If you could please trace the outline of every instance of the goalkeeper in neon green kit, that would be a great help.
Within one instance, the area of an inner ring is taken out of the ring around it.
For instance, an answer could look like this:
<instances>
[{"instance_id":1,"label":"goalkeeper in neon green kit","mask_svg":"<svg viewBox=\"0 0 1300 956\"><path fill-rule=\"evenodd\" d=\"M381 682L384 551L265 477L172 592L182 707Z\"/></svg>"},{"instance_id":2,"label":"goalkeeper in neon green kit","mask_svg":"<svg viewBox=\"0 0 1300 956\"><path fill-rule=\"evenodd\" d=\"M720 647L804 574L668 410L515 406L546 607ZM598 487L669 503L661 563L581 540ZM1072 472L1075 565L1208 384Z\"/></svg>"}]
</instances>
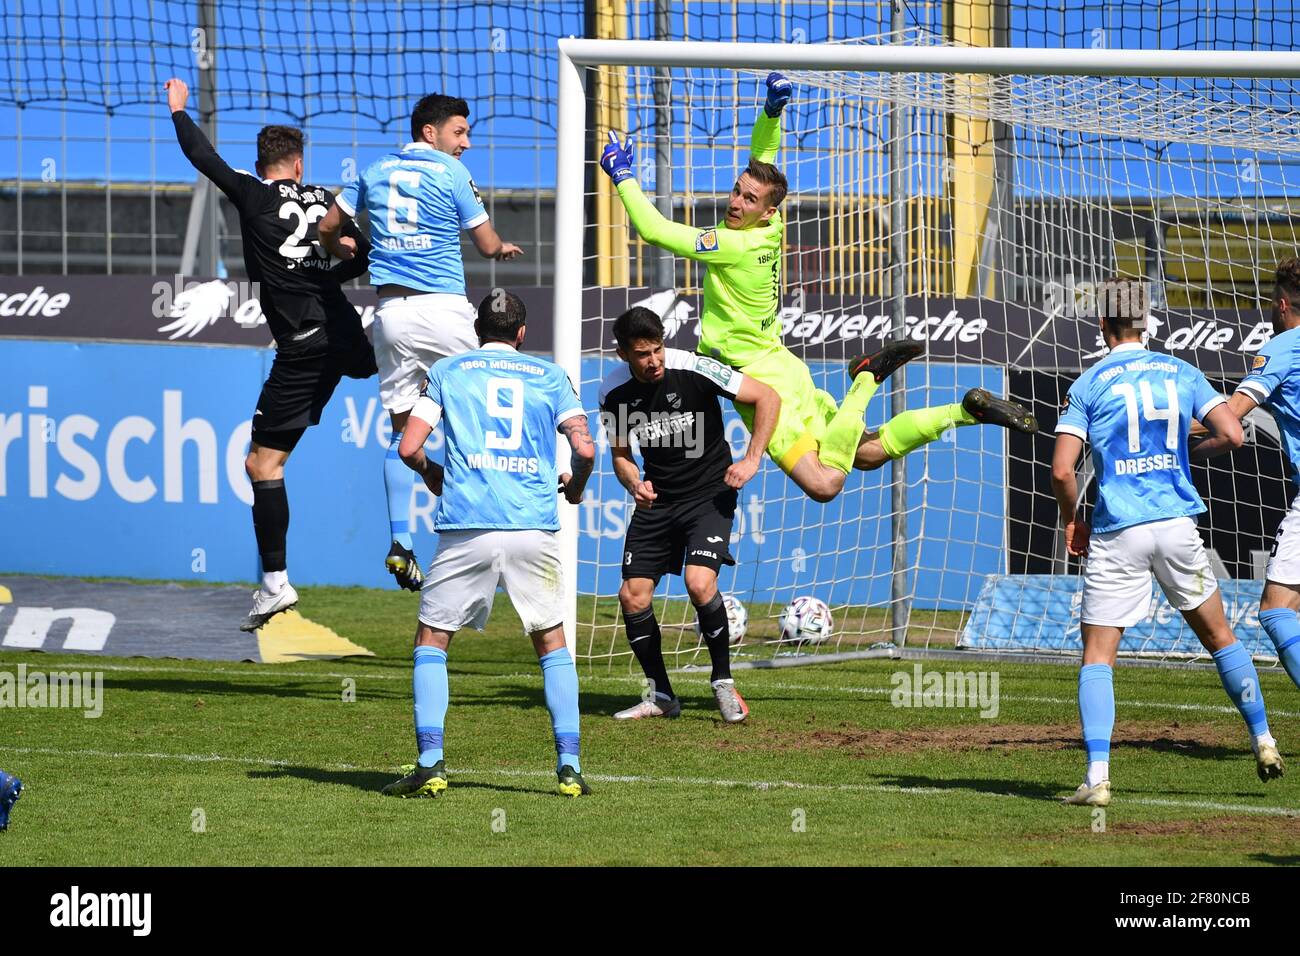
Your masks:
<instances>
[{"instance_id":1,"label":"goalkeeper in neon green kit","mask_svg":"<svg viewBox=\"0 0 1300 956\"><path fill-rule=\"evenodd\" d=\"M848 363L852 386L839 406L827 392L816 388L806 364L783 345L778 315L783 222L778 209L788 190L785 176L772 164L781 144L780 116L792 93L791 82L777 72L767 76L767 100L752 129L749 164L733 186L724 223L702 230L665 219L643 193L634 177L632 140L620 144L613 130L599 162L612 179L633 226L646 242L706 264L699 350L778 390L782 400L777 427L767 449L770 456L812 500L827 502L839 494L851 469L871 470L933 441L950 427L986 423L1032 433L1038 429L1035 419L1022 405L995 397L983 389L971 389L960 403L906 411L890 419L878 433L866 433L864 418L869 399L891 373L924 350L912 342L891 342L875 354L858 356ZM737 403L737 409L752 432L753 407Z\"/></svg>"}]
</instances>

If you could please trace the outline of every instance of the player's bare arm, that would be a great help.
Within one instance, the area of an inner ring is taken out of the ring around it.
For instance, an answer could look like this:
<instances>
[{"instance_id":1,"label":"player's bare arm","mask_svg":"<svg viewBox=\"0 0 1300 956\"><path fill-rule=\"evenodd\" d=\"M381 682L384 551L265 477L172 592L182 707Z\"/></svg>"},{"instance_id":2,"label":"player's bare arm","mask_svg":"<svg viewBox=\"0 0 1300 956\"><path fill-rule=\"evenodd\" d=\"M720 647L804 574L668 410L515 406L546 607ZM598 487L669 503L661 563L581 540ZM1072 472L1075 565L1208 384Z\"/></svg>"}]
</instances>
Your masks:
<instances>
[{"instance_id":1,"label":"player's bare arm","mask_svg":"<svg viewBox=\"0 0 1300 956\"><path fill-rule=\"evenodd\" d=\"M506 261L516 258L523 254L523 250L516 244L502 241L490 221L486 221L469 230L471 239L482 258Z\"/></svg>"},{"instance_id":2,"label":"player's bare arm","mask_svg":"<svg viewBox=\"0 0 1300 956\"><path fill-rule=\"evenodd\" d=\"M653 483L642 479L640 470L634 459L630 447L611 443L610 447L614 470L617 478L633 497L637 508L643 510L651 508L657 496Z\"/></svg>"},{"instance_id":3,"label":"player's bare arm","mask_svg":"<svg viewBox=\"0 0 1300 956\"><path fill-rule=\"evenodd\" d=\"M729 488L740 489L757 473L762 461L762 457L775 429L778 420L781 402L779 394L771 387L747 375L743 380L735 401L755 406L754 426L745 455L729 468L724 479Z\"/></svg>"},{"instance_id":4,"label":"player's bare arm","mask_svg":"<svg viewBox=\"0 0 1300 956\"><path fill-rule=\"evenodd\" d=\"M342 260L351 260L357 253L357 246L355 240L343 234L344 229L353 223L352 219L335 201L318 224L318 233L321 244L332 256Z\"/></svg>"},{"instance_id":5,"label":"player's bare arm","mask_svg":"<svg viewBox=\"0 0 1300 956\"><path fill-rule=\"evenodd\" d=\"M572 473L560 474L560 487L570 505L581 503L583 490L594 468L595 456L595 448L592 440L586 415L575 416L564 421L559 427L560 432L564 434L570 445Z\"/></svg>"},{"instance_id":6,"label":"player's bare arm","mask_svg":"<svg viewBox=\"0 0 1300 956\"><path fill-rule=\"evenodd\" d=\"M436 423L431 423L413 414L408 417L399 450L399 454L405 464L420 476L429 490L436 495L441 496L443 487L444 469L441 465L429 459L423 447Z\"/></svg>"},{"instance_id":7,"label":"player's bare arm","mask_svg":"<svg viewBox=\"0 0 1300 956\"><path fill-rule=\"evenodd\" d=\"M1190 450L1189 458L1198 461L1221 455L1241 447L1244 437L1241 425L1241 417L1249 413L1249 407L1239 415L1233 408L1230 401L1217 405L1207 414L1203 425L1209 436ZM1252 409L1255 402L1247 396L1240 396L1243 400L1238 403L1239 408L1248 403Z\"/></svg>"},{"instance_id":8,"label":"player's bare arm","mask_svg":"<svg viewBox=\"0 0 1300 956\"><path fill-rule=\"evenodd\" d=\"M1068 552L1075 557L1088 554L1089 524L1081 518L1078 512L1078 488L1075 469L1084 447L1083 441L1074 435L1059 433L1056 438L1052 464L1052 487L1058 504L1061 522L1064 529Z\"/></svg>"}]
</instances>

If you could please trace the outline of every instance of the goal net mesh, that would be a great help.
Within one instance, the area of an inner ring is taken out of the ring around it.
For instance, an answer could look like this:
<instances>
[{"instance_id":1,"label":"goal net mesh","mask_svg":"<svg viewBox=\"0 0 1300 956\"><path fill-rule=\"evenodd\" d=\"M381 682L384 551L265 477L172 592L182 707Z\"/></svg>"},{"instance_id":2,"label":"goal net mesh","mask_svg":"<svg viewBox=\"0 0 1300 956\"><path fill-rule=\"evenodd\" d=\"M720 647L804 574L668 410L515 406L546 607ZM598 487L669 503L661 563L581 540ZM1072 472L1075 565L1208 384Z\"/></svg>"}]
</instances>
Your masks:
<instances>
[{"instance_id":1,"label":"goal net mesh","mask_svg":"<svg viewBox=\"0 0 1300 956\"><path fill-rule=\"evenodd\" d=\"M847 388L844 358L879 348L892 329L891 249L903 238L907 335L928 349L879 391L866 412L866 429L874 430L891 415L895 389L908 409L956 402L974 386L1014 398L1036 414L1041 432L1032 437L989 426L959 427L905 459L905 478L885 468L851 473L842 494L829 504L814 503L770 461L741 492L730 549L738 564L721 572L720 589L743 603L749 617L738 660L811 660L904 639L908 647L1064 652L1077 650L1080 564L1065 551L1049 481L1053 431L1066 389L1102 353L1092 292L1111 275L1143 280L1151 294L1150 346L1192 361L1223 391L1230 391L1270 334L1269 301L1275 265L1296 252L1297 88L1291 80L788 71L795 88L777 164L788 178L780 319L786 345L806 361L815 384L840 399ZM618 366L611 323L629 305L647 305L665 318L669 347L696 348L703 267L684 258L669 263L635 234L595 160L610 128L635 138L638 180L665 215L704 229L720 222L730 188L747 161L750 129L763 104L765 70L593 66L585 71L589 118L584 229L583 396L593 410L599 381ZM1192 472L1208 510L1199 523L1237 633L1257 655L1273 653L1256 620L1263 562L1292 492L1272 419L1260 411L1248 422L1246 446ZM579 651L593 663L627 667L632 661L615 601L632 501L609 469L607 435L596 435L603 464L580 511L582 550ZM1126 633L1122 652L1173 660L1195 656L1201 646L1156 589L1148 617ZM666 656L677 664L708 663L680 577L667 576L655 594ZM804 594L828 603L835 623L831 639L816 644L781 641L777 619L787 603ZM736 413L726 405L727 436L738 458L749 438ZM902 137L902 197L890 194L894 137ZM1086 459L1078 476L1090 510L1096 485ZM903 39L923 46L941 42L916 30ZM902 481L905 505L896 517L893 490Z\"/></svg>"}]
</instances>

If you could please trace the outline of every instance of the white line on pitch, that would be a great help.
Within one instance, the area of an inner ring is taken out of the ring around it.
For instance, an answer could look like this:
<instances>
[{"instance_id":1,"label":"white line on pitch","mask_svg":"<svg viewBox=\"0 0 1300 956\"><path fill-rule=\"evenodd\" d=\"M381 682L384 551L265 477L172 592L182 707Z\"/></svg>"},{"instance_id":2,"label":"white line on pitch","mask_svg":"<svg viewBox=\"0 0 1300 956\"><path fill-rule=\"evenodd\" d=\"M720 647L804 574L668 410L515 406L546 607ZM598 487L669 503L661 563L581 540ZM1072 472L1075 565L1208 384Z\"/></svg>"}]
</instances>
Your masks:
<instances>
[{"instance_id":1,"label":"white line on pitch","mask_svg":"<svg viewBox=\"0 0 1300 956\"><path fill-rule=\"evenodd\" d=\"M843 792L938 796L975 796L1036 801L1056 799L1017 794L939 787L910 787L882 784L818 784L784 780L752 781L686 777L585 773L587 780L600 783L696 786L719 788L742 788L763 791L793 790L816 792ZM213 754L190 754L85 750L19 747L0 744L0 752L119 759L173 760L183 762L222 762L286 768L303 765L303 761L250 757L236 757ZM1225 804L1209 801L1181 801L1157 798L1122 797L1126 804L1197 810L1209 810L1273 816L1300 816L1300 808ZM489 770L453 767L448 772L469 777L488 777L549 779L554 775L551 771L493 769ZM333 763L319 766L323 770L359 770L372 769L351 764Z\"/></svg>"},{"instance_id":2,"label":"white line on pitch","mask_svg":"<svg viewBox=\"0 0 1300 956\"><path fill-rule=\"evenodd\" d=\"M198 676L219 675L254 678L281 677L314 679L329 678L339 679L400 681L409 684L410 675L376 673L300 672L227 668L207 669L167 666L131 665L100 665L91 660L65 666L89 667L96 670L138 673L186 673ZM894 692L892 688L830 685L803 685L763 681L762 687L775 690L814 692L835 692L887 696ZM1126 700L1119 697L1116 704L1128 707L1229 714L1238 713L1234 707L1227 705ZM1035 696L1000 695L999 701L1037 703L1077 706L1077 698L1062 698ZM456 679L509 680L534 679L539 675L534 672L503 674L455 674ZM643 684L643 679L635 676L591 675L579 679L586 682L613 682ZM1300 712L1268 708L1268 714L1273 717L1300 718ZM708 678L678 677L675 682L690 685L708 685ZM5 670L17 664L0 663L0 670Z\"/></svg>"}]
</instances>

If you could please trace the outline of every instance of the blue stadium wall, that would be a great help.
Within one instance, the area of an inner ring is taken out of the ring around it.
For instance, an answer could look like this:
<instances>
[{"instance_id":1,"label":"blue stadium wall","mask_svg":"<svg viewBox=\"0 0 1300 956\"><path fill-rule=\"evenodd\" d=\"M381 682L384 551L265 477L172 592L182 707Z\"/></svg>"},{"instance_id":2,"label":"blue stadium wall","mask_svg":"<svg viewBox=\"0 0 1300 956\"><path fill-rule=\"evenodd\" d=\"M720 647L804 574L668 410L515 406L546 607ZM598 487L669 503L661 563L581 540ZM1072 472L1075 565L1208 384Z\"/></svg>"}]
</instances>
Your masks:
<instances>
[{"instance_id":1,"label":"blue stadium wall","mask_svg":"<svg viewBox=\"0 0 1300 956\"><path fill-rule=\"evenodd\" d=\"M249 511L252 496L243 469L251 410L274 353L243 347L90 343L9 339L0 348L0 572L216 581L253 581L259 573ZM832 603L879 604L889 600L891 551L889 469L850 476L846 493L828 506L808 501L768 462L743 492L732 547L738 566L723 573L723 588L742 596L783 595L802 584ZM292 578L302 584L390 586L381 559L388 547L381 471L389 431L373 381L343 381L317 427L307 431L286 472L292 512L288 555ZM918 606L953 608L972 605L987 575L1006 573L1005 447L1000 429L968 428L952 431L925 453L908 457L908 526L910 585ZM584 593L616 593L629 501L612 474L602 436L597 472L580 509L579 590ZM1002 392L1003 369L956 364L913 370L906 394L908 407L957 401L967 388L979 385ZM418 553L426 560L432 553L434 500L421 486L414 497ZM602 359L584 359L582 397L586 409L594 411ZM838 396L844 389L841 363L813 363L817 383ZM728 436L738 454L746 434L728 406ZM878 426L889 404L883 388L869 410L868 423ZM437 458L441 436L435 433L430 450Z\"/></svg>"}]
</instances>

